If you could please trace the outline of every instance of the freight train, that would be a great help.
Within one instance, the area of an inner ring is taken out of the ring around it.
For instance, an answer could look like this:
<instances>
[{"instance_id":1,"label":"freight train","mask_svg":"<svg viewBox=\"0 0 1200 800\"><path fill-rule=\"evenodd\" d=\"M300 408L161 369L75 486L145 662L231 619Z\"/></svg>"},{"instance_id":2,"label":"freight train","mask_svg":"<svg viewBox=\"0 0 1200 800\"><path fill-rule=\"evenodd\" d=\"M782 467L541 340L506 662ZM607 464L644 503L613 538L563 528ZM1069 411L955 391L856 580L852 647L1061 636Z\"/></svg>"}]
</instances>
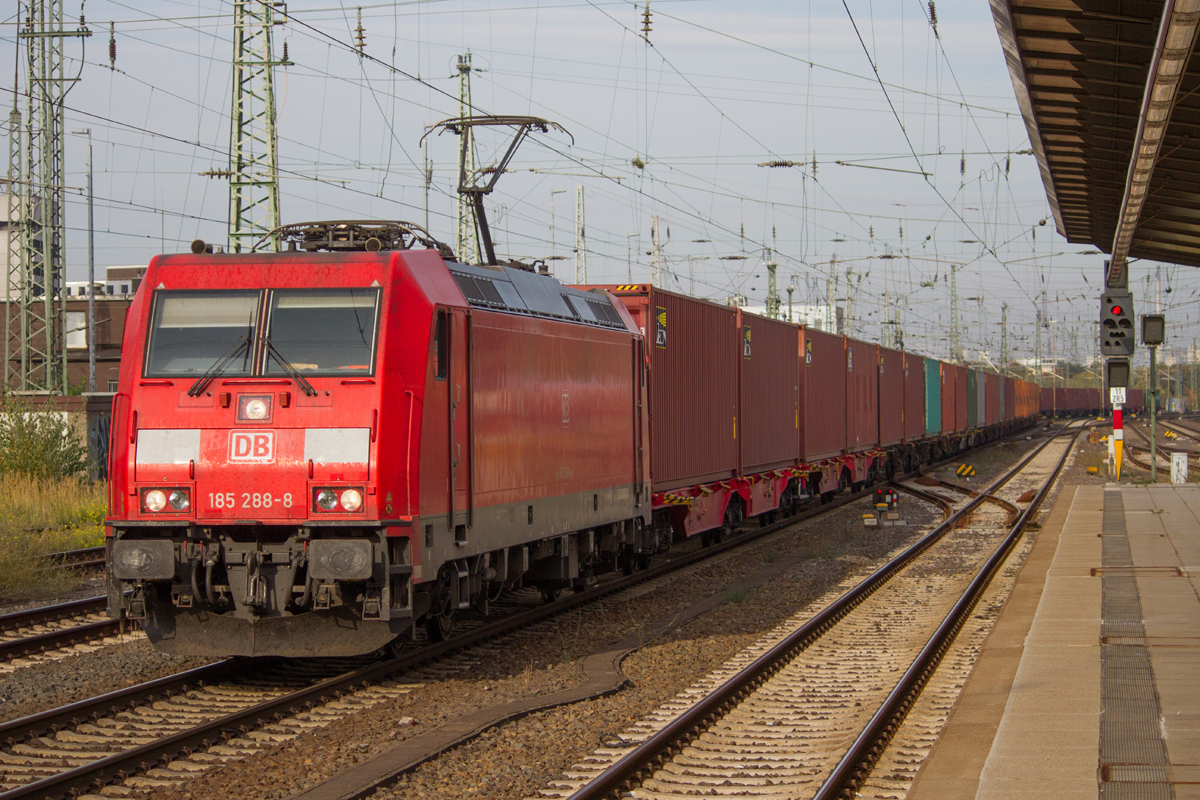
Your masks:
<instances>
[{"instance_id":1,"label":"freight train","mask_svg":"<svg viewBox=\"0 0 1200 800\"><path fill-rule=\"evenodd\" d=\"M1100 388L1058 388L1040 388L1039 407L1043 414L1051 417L1074 416L1111 415L1112 405L1105 393ZM1145 411L1144 396L1144 389L1127 389L1126 402L1122 407L1127 412Z\"/></svg>"},{"instance_id":2,"label":"freight train","mask_svg":"<svg viewBox=\"0 0 1200 800\"><path fill-rule=\"evenodd\" d=\"M549 599L565 588L583 589L605 570L635 571L681 538L717 541L747 518L769 519L848 488L858 488L1028 426L1040 413L1037 385L744 312L646 285L572 287L521 266L463 264L418 226L407 223L331 222L289 226L279 232L288 249L280 253L218 254L198 242L191 253L153 258L129 310L118 389L113 401L107 564L109 614L139 621L156 648L170 654L324 656L366 653L411 639L422 626L434 640L446 637L456 615L483 612L507 590L535 586Z\"/></svg>"}]
</instances>

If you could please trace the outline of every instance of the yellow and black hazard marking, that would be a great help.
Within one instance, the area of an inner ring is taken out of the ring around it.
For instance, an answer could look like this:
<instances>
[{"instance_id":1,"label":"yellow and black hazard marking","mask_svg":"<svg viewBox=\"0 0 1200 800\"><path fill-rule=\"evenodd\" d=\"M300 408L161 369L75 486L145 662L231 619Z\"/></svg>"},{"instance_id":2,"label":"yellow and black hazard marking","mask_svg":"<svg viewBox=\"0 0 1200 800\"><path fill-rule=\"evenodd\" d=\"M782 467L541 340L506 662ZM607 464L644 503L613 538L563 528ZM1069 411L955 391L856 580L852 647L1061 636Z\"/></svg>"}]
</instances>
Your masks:
<instances>
[{"instance_id":1,"label":"yellow and black hazard marking","mask_svg":"<svg viewBox=\"0 0 1200 800\"><path fill-rule=\"evenodd\" d=\"M975 475L976 471L973 466L966 464L962 464L957 468L956 473L959 477L970 477Z\"/></svg>"},{"instance_id":2,"label":"yellow and black hazard marking","mask_svg":"<svg viewBox=\"0 0 1200 800\"><path fill-rule=\"evenodd\" d=\"M620 285L616 287L616 291L638 291L642 289L642 285Z\"/></svg>"},{"instance_id":3,"label":"yellow and black hazard marking","mask_svg":"<svg viewBox=\"0 0 1200 800\"><path fill-rule=\"evenodd\" d=\"M1178 438L1178 434L1172 431L1168 430L1164 432L1164 437L1168 439L1173 439Z\"/></svg>"},{"instance_id":4,"label":"yellow and black hazard marking","mask_svg":"<svg viewBox=\"0 0 1200 800\"><path fill-rule=\"evenodd\" d=\"M691 497L669 494L664 494L662 499L665 504L672 505L692 505L693 501Z\"/></svg>"},{"instance_id":5,"label":"yellow and black hazard marking","mask_svg":"<svg viewBox=\"0 0 1200 800\"><path fill-rule=\"evenodd\" d=\"M1101 442L1099 443L1107 443L1109 438L1108 434L1100 437L1099 441Z\"/></svg>"}]
</instances>

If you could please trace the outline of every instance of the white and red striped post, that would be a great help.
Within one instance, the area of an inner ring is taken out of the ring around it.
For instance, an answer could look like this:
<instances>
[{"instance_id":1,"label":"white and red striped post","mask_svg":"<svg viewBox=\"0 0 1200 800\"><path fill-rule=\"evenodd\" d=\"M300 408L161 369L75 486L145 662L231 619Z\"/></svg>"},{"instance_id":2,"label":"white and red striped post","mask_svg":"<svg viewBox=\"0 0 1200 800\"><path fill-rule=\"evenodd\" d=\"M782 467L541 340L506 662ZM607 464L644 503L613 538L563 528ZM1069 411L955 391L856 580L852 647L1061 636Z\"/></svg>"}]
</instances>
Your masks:
<instances>
[{"instance_id":1,"label":"white and red striped post","mask_svg":"<svg viewBox=\"0 0 1200 800\"><path fill-rule=\"evenodd\" d=\"M1115 470L1116 480L1120 481L1120 475L1122 459L1123 439L1123 415L1122 404L1118 403L1113 403L1113 430L1111 440L1112 447L1111 451L1115 460Z\"/></svg>"}]
</instances>

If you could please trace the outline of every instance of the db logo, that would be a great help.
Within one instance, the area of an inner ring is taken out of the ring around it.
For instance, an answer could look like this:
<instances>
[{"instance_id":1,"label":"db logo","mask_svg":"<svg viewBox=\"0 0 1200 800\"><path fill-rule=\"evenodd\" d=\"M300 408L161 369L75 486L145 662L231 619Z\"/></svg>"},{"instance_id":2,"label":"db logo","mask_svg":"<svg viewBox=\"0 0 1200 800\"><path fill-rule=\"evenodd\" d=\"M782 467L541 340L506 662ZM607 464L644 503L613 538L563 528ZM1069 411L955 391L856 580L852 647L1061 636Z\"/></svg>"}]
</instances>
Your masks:
<instances>
[{"instance_id":1,"label":"db logo","mask_svg":"<svg viewBox=\"0 0 1200 800\"><path fill-rule=\"evenodd\" d=\"M275 431L234 431L231 432L229 461L234 462L258 462L269 463L275 460L274 448L275 440Z\"/></svg>"}]
</instances>

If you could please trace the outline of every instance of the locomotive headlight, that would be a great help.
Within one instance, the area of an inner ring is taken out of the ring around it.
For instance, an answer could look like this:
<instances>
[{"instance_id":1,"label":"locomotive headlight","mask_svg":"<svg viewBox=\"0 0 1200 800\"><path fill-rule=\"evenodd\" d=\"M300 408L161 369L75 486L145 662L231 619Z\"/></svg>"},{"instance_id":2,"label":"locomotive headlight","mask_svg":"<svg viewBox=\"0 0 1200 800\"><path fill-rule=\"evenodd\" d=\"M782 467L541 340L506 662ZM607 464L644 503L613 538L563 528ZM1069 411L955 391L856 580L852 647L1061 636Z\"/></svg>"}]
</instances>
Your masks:
<instances>
[{"instance_id":1,"label":"locomotive headlight","mask_svg":"<svg viewBox=\"0 0 1200 800\"><path fill-rule=\"evenodd\" d=\"M340 503L343 509L348 512L354 512L359 510L362 506L362 493L356 489L348 489L342 492L340 499Z\"/></svg>"},{"instance_id":2,"label":"locomotive headlight","mask_svg":"<svg viewBox=\"0 0 1200 800\"><path fill-rule=\"evenodd\" d=\"M322 489L317 494L316 499L316 503L319 508L325 511L332 511L336 509L338 504L338 498L336 492L330 489Z\"/></svg>"},{"instance_id":3,"label":"locomotive headlight","mask_svg":"<svg viewBox=\"0 0 1200 800\"><path fill-rule=\"evenodd\" d=\"M243 421L265 421L270 419L271 409L271 397L266 395L256 395L252 396L240 396L238 403L238 420Z\"/></svg>"},{"instance_id":4,"label":"locomotive headlight","mask_svg":"<svg viewBox=\"0 0 1200 800\"><path fill-rule=\"evenodd\" d=\"M157 513L163 511L167 505L167 496L164 491L157 489L153 489L146 492L143 496L143 503L146 510Z\"/></svg>"},{"instance_id":5,"label":"locomotive headlight","mask_svg":"<svg viewBox=\"0 0 1200 800\"><path fill-rule=\"evenodd\" d=\"M173 489L168 496L167 501L173 510L179 512L187 511L190 506L190 499L188 491L184 489Z\"/></svg>"}]
</instances>

